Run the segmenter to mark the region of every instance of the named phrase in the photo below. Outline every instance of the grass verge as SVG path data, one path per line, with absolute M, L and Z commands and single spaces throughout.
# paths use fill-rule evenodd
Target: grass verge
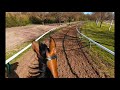
M 109 26 L 109 24 L 103 23 L 101 29 L 98 24 L 98 27 L 95 22 L 86 22 L 81 28 L 81 32 L 88 37 L 99 43 L 109 49 L 113 51 L 114 51 L 114 28 L 113 24 L 112 27 L 110 31 L 108 30 Z M 94 62 L 96 62 L 97 66 L 100 66 L 98 67 L 102 69 L 101 70 L 109 74 L 110 77 L 114 77 L 114 63 L 115 65 L 114 61 L 115 63 L 114 58 L 114 56 L 104 50 L 97 46 L 93 44 L 92 44 L 91 48 L 88 47 L 89 54 L 92 56 Z M 83 42 L 84 40 L 87 44 L 89 42 L 84 39 L 86 38 L 83 38 Z
M 108 30 L 109 26 L 108 24 L 103 23 L 102 27 L 100 28 L 98 24 L 98 26 L 94 23 L 96 22 L 87 22 L 86 24 L 82 26 L 81 30 L 83 34 L 84 34 L 90 38 L 104 46 L 113 51 L 114 51 L 114 37 L 115 39 L 114 34 L 114 27 L 113 25 L 110 31 Z
M 21 50 L 26 46 L 32 42 L 30 41 L 28 42 L 26 42 L 21 45 L 17 46 L 16 45 L 16 49 L 6 52 L 6 59 L 10 58 L 12 56 L 16 53 Z

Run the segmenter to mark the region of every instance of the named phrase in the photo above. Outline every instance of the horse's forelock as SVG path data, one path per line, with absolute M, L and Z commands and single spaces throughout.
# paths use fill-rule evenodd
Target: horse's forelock
M 48 50 L 49 52 L 49 50 L 46 44 L 40 43 L 39 44 L 39 52 L 41 56 L 45 59 L 46 57 L 46 51 Z

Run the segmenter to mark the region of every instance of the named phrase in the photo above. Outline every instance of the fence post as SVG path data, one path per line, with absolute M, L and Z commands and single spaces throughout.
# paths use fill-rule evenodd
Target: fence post
M 91 47 L 91 43 L 89 39 L 90 49 Z

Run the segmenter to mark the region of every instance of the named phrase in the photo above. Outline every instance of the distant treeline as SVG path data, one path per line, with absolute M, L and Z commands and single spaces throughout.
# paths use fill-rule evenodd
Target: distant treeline
M 76 21 L 85 20 L 87 19 L 83 13 L 77 12 L 7 12 L 6 15 L 6 27 L 22 26 L 29 24 L 39 24 L 54 23 L 58 23 L 71 22 Z
M 29 24 L 41 24 L 56 23 L 63 23 L 70 22 L 79 21 L 90 20 L 94 20 L 94 16 L 90 15 L 85 15 L 84 13 L 80 12 L 7 12 L 6 15 L 6 27 L 9 27 L 22 26 Z

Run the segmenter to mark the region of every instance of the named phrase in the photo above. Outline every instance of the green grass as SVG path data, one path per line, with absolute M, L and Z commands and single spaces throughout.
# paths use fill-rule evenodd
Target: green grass
M 110 77 L 114 77 L 114 56 L 109 53 L 108 53 L 102 49 L 101 49 L 98 47 L 94 45 L 92 47 L 88 49 L 90 54 L 92 57 L 94 62 L 96 62 L 96 65 L 100 67 L 99 68 L 104 72 L 107 73 Z
M 13 64 L 14 63 L 22 56 L 27 52 L 32 49 L 31 47 L 29 48 L 19 55 L 10 62 L 10 64 Z
M 109 24 L 103 23 L 102 27 L 100 29 L 99 25 L 97 26 L 95 22 L 86 22 L 81 28 L 81 32 L 88 37 L 99 43 L 109 49 L 113 51 L 114 51 L 114 27 L 113 25 L 110 31 L 107 29 L 109 28 Z M 93 61 L 97 63 L 97 67 L 98 65 L 100 69 L 106 73 L 107 73 L 112 77 L 114 77 L 114 56 L 104 50 L 97 46 L 93 44 L 92 44 L 91 48 L 87 47 L 89 48 L 87 49 L 90 55 L 92 56 L 93 60 Z M 84 37 L 83 40 L 84 41 L 87 43 L 88 43 L 88 39 L 87 41 Z M 102 63 L 99 62 L 101 61 Z
M 110 65 L 110 66 L 114 66 L 114 56 L 109 53 L 108 53 L 102 49 L 94 45 L 90 48 L 92 52 L 98 54 L 98 55 L 104 63 Z
M 31 24 L 31 21 L 30 21 L 28 16 L 24 15 L 16 15 L 10 14 L 6 14 L 6 27 L 10 27 L 23 26 L 28 25 L 26 24 Z
M 98 24 L 98 26 L 94 23 L 96 22 L 87 22 L 82 28 L 81 30 L 83 34 L 84 34 L 95 41 L 101 44 L 111 50 L 114 51 L 114 27 L 113 25 L 110 31 L 108 30 L 109 26 L 108 24 L 103 23 L 102 27 L 100 28 Z
M 16 47 L 16 49 L 6 52 L 6 59 L 10 58 L 12 56 L 17 53 L 17 52 L 21 50 L 26 46 L 32 42 L 30 40 L 29 42 L 23 43 L 23 44 Z

